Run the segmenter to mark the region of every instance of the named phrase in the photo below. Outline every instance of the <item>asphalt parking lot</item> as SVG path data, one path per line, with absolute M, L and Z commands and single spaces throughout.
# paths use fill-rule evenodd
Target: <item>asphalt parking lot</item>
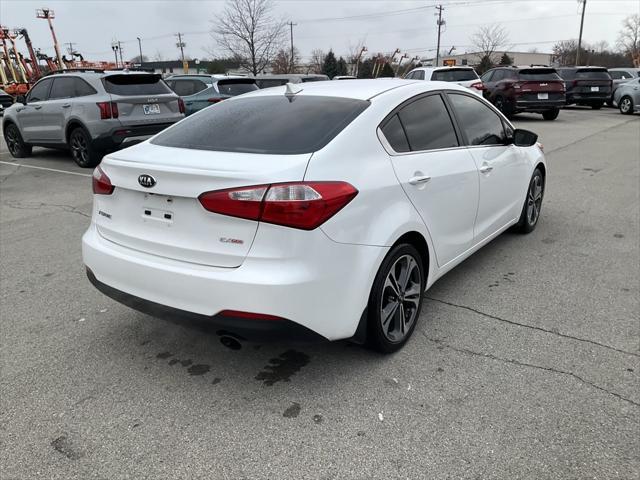
M 90 171 L 77 168 L 67 153 L 35 148 L 33 157 L 16 163 L 2 142 L 0 153 L 0 389 L 1 479 L 176 479 L 180 478 L 279 479 L 293 478 L 572 479 L 634 479 L 640 474 L 640 170 L 640 116 L 621 116 L 617 110 L 564 109 L 556 122 L 546 122 L 536 115 L 518 115 L 515 125 L 538 132 L 549 162 L 547 192 L 538 229 L 529 236 L 505 233 L 435 284 L 428 294 L 415 335 L 401 352 L 385 357 L 345 342 L 329 344 L 246 344 L 239 350 L 226 349 L 212 332 L 153 319 L 118 304 L 98 292 L 86 281 L 79 241 L 90 220 L 91 202 Z

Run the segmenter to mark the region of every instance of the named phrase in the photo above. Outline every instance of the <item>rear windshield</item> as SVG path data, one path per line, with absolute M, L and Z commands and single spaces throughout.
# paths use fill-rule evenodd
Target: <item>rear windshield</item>
M 479 79 L 475 71 L 471 69 L 451 69 L 447 70 L 433 71 L 431 80 L 438 81 L 454 82 L 474 80 L 475 79 Z
M 520 78 L 525 81 L 544 81 L 561 80 L 561 79 L 554 69 L 524 69 L 519 71 Z
M 172 93 L 171 89 L 163 82 L 160 75 L 150 74 L 128 74 L 124 75 L 110 75 L 104 78 L 103 81 L 106 91 L 111 94 L 127 96 L 132 95 L 154 95 Z
M 600 69 L 581 69 L 576 72 L 576 79 L 599 79 L 597 80 L 604 79 L 609 79 L 611 78 L 609 74 L 606 70 Z
M 368 101 L 347 98 L 312 96 L 301 96 L 290 99 L 282 95 L 272 96 L 258 96 L 226 101 L 205 109 L 196 115 L 188 117 L 173 127 L 157 135 L 152 142 L 157 145 L 190 149 L 269 154 L 297 154 L 310 153 L 322 148 L 370 105 Z
M 287 79 L 256 79 L 256 84 L 257 84 L 259 88 L 267 88 L 285 85 L 289 80 Z
M 315 77 L 305 77 L 301 78 L 301 80 L 303 83 L 310 82 L 323 81 L 328 80 L 328 78 L 324 76 L 319 76 Z
M 217 85 L 219 90 L 220 94 L 234 96 L 243 94 L 251 91 L 258 90 L 257 85 L 253 81 L 239 80 L 234 81 L 230 80 L 224 80 L 222 81 L 218 81 Z

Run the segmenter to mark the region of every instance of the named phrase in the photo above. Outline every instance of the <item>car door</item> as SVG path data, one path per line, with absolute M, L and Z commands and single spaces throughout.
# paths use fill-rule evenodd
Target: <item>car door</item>
M 26 99 L 26 105 L 21 105 L 16 109 L 17 117 L 17 122 L 21 132 L 24 142 L 32 142 L 42 140 L 42 116 L 41 111 L 47 100 L 53 79 L 47 78 L 38 82 L 28 93 Z
M 207 102 L 207 98 L 204 98 L 200 93 L 213 87 L 200 80 L 196 79 L 187 79 L 189 80 L 178 81 L 182 83 L 175 87 L 185 94 L 177 93 L 183 98 L 186 109 L 186 115 L 189 115 L 209 105 Z
M 529 165 L 520 148 L 510 143 L 511 127 L 503 121 L 502 117 L 486 104 L 472 95 L 460 92 L 448 92 L 447 96 L 462 132 L 463 140 L 474 159 L 478 170 L 480 191 L 478 211 L 474 231 L 476 244 L 489 237 L 519 217 L 529 179 Z
M 65 116 L 71 109 L 73 97 L 75 96 L 75 78 L 70 76 L 60 75 L 53 78 L 53 83 L 49 95 L 48 101 L 44 102 L 41 110 L 42 118 L 42 139 L 50 143 L 63 143 L 65 139 L 64 134 Z
M 456 130 L 442 96 L 438 93 L 429 93 L 407 101 L 384 121 L 380 129 L 396 175 L 407 196 L 420 215 L 428 229 L 434 246 L 436 261 L 441 268 L 469 249 L 473 243 L 473 227 L 479 200 L 478 172 L 473 158 L 468 149 L 461 147 Z
M 484 98 L 490 99 L 494 88 L 494 78 L 497 71 L 495 70 L 490 70 L 481 76 L 481 80 L 484 86 L 483 95 Z

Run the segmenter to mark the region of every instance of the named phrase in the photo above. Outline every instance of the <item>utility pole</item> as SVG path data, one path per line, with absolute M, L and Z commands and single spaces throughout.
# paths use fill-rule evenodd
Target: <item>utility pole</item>
M 125 65 L 123 61 L 123 50 L 120 41 L 117 41 L 120 58 L 120 62 L 122 67 L 124 68 Z
M 140 37 L 136 37 L 139 45 L 139 58 L 140 68 L 144 67 L 143 66 L 143 59 L 141 45 L 141 39 Z
M 75 43 L 69 42 L 64 45 L 68 45 L 68 46 L 67 50 L 70 55 L 73 55 L 73 52 L 76 50 L 73 48 L 74 44 Z
M 293 32 L 293 27 L 297 25 L 291 21 L 287 23 L 290 27 L 291 50 L 291 54 L 290 67 L 291 72 L 292 74 L 295 69 L 294 60 L 294 53 Z
M 588 0 L 578 0 L 582 5 L 581 21 L 580 26 L 578 45 L 576 56 L 576 66 L 579 66 L 581 45 L 583 30 L 584 17 L 586 8 L 586 1 Z
M 186 45 L 182 40 L 182 35 L 181 33 L 177 33 L 176 35 L 178 39 L 178 43 L 176 43 L 176 47 L 180 48 L 181 54 L 181 58 L 183 65 L 183 70 L 185 74 L 188 73 L 188 68 L 185 67 L 184 62 L 184 48 Z
M 114 41 L 111 43 L 111 47 L 114 53 L 115 59 L 115 67 L 118 68 L 118 51 L 119 49 L 118 42 Z
M 436 62 L 435 66 L 437 67 L 439 64 L 440 45 L 441 37 L 441 27 L 445 22 L 442 18 L 442 12 L 445 8 L 441 5 L 438 5 L 435 7 L 438 11 L 438 17 L 437 24 L 438 28 L 437 45 L 436 58 Z

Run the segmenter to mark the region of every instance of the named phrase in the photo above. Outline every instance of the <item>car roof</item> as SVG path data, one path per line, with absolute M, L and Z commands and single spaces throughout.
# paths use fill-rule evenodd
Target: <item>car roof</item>
M 556 67 L 559 69 L 572 69 L 579 70 L 584 69 L 603 70 L 607 70 L 607 68 L 606 67 L 596 66 L 564 66 L 562 67 Z
M 313 82 L 294 85 L 302 89 L 294 96 L 321 96 L 349 98 L 363 100 L 369 100 L 388 91 L 417 85 L 421 86 L 421 91 L 425 92 L 435 90 L 457 90 L 468 92 L 466 88 L 448 82 L 412 80 L 396 79 L 356 79 L 346 82 Z M 240 97 L 276 95 L 284 95 L 287 86 L 278 86 L 244 94 Z
M 291 74 L 260 74 L 255 76 L 254 78 L 259 79 L 277 79 L 298 78 L 319 78 L 317 77 L 329 78 L 323 74 L 297 74 L 293 73 Z
M 455 69 L 458 70 L 474 70 L 473 67 L 464 65 L 456 66 L 458 65 L 454 66 L 449 66 L 427 67 L 417 67 L 411 70 L 412 71 L 422 71 L 429 72 L 447 70 Z

